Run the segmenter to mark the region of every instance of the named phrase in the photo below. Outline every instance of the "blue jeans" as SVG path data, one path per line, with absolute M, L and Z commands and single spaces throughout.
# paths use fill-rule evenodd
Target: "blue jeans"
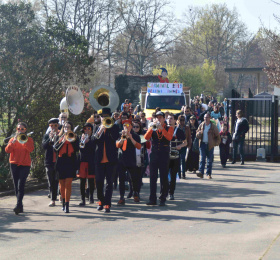
M 239 147 L 240 157 L 240 161 L 243 162 L 244 162 L 244 149 L 243 149 L 245 137 L 241 137 L 238 141 L 233 140 L 233 161 L 236 161 L 237 157 L 238 145 Z
M 200 153 L 200 157 L 199 170 L 203 175 L 204 173 L 206 159 L 207 157 L 207 169 L 206 174 L 210 176 L 211 176 L 212 172 L 212 166 L 214 154 L 214 149 L 213 147 L 210 151 L 208 148 L 208 144 L 206 144 L 202 142 L 199 149 Z
M 184 147 L 179 150 L 180 160 L 179 176 L 181 178 L 182 176 L 185 177 L 185 172 L 186 164 L 185 160 L 187 148 L 185 147 Z

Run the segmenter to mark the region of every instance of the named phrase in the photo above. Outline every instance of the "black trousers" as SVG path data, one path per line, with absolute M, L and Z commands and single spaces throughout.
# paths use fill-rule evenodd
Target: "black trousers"
M 26 180 L 30 171 L 30 166 L 19 166 L 15 164 L 10 164 L 10 167 L 11 173 L 13 177 L 14 186 L 15 190 L 15 194 L 17 198 L 17 207 L 23 207 L 22 201 L 24 196 L 24 192 Z
M 127 170 L 132 183 L 132 188 L 133 192 L 137 192 L 139 195 L 141 183 L 139 184 L 142 178 L 141 177 L 141 167 L 126 167 L 121 161 L 118 165 L 119 181 L 119 185 L 120 197 L 124 199 L 125 189 L 126 172 Z
M 169 171 L 171 179 L 169 183 L 169 194 L 172 195 L 173 195 L 176 187 L 176 181 L 177 173 L 179 172 L 180 166 L 180 158 L 176 159 L 171 159 L 169 165 Z
M 54 165 L 52 166 L 49 165 L 45 167 L 48 181 L 49 191 L 51 196 L 51 200 L 55 201 L 57 199 L 58 185 L 58 180 L 56 174 L 55 168 Z
M 158 172 L 159 170 L 160 176 L 160 180 L 161 194 L 159 198 L 161 200 L 165 202 L 168 194 L 169 187 L 168 178 L 169 160 L 170 156 L 169 155 L 169 151 L 158 151 L 154 152 L 152 151 L 150 155 L 150 195 L 149 200 L 153 202 L 155 202 L 157 198 L 156 194 L 157 190 L 157 186 Z
M 116 163 L 112 163 L 108 162 L 106 163 L 98 163 L 95 165 L 95 169 L 96 175 L 95 174 L 96 182 L 97 194 L 98 200 L 100 200 L 102 204 L 103 205 L 107 205 L 111 206 L 111 200 L 113 192 L 113 179 L 115 174 L 116 168 Z M 106 177 L 106 182 L 105 195 L 104 192 L 104 181 Z
M 221 163 L 222 165 L 226 165 L 227 160 L 229 156 L 229 145 L 224 145 L 222 144 L 218 147 L 220 147 L 220 157 Z
M 85 200 L 85 188 L 86 180 L 88 179 L 84 178 L 80 178 L 80 185 L 81 199 L 84 200 Z M 90 199 L 93 199 L 94 187 L 94 178 L 89 178 L 88 181 L 89 189 L 89 193 Z

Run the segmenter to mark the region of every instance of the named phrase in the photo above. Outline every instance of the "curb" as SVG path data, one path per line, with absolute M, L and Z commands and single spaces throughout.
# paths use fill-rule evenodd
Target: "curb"
M 37 190 L 42 189 L 48 188 L 48 184 L 46 181 L 45 183 L 41 183 L 36 185 L 37 184 L 30 186 L 26 186 L 25 189 L 25 193 L 26 193 Z M 7 191 L 0 192 L 0 197 L 8 196 L 16 194 L 14 190 L 9 190 Z

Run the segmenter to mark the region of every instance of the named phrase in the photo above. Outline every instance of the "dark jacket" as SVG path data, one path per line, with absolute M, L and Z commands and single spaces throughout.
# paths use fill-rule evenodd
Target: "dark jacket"
M 136 167 L 136 147 L 135 147 L 130 139 L 128 139 L 127 142 L 127 147 L 125 151 L 122 150 L 122 148 L 119 148 L 119 162 L 123 164 L 126 167 Z M 132 138 L 138 143 L 140 144 L 141 140 L 140 141 L 140 136 L 131 131 Z
M 104 143 L 105 141 L 106 153 L 109 162 L 113 163 L 117 163 L 118 161 L 118 154 L 117 152 L 118 150 L 116 146 L 116 141 L 118 140 L 119 134 L 119 129 L 118 125 L 114 124 L 111 128 L 107 128 L 106 131 L 101 134 L 100 138 L 92 137 L 96 145 L 94 161 L 96 162 L 94 163 L 99 163 L 102 161 L 104 149 Z
M 248 131 L 249 130 L 249 126 L 248 122 L 246 118 L 242 118 L 240 124 L 239 123 L 238 128 L 236 132 L 235 131 L 236 126 L 237 122 L 237 120 L 235 121 L 234 128 L 235 140 L 239 139 L 241 137 L 245 137 L 245 135 Z
M 223 133 L 223 131 L 222 131 L 219 133 L 221 138 L 220 146 L 219 144 L 220 148 L 222 146 L 229 146 L 229 145 L 232 141 L 232 137 L 230 133 L 229 132 Z M 223 139 L 227 140 L 226 141 L 226 143 L 224 143 Z
M 55 162 L 53 162 L 53 155 L 54 151 L 53 148 L 54 142 L 50 142 L 49 135 L 50 134 L 45 134 L 42 141 L 42 146 L 45 151 L 45 156 L 44 165 L 47 166 L 54 166 Z
M 88 142 L 86 143 L 84 148 L 79 148 L 80 150 L 78 157 L 78 164 L 79 166 L 81 162 L 88 162 L 88 175 L 94 175 L 94 165 L 95 147 L 96 149 L 94 139 L 90 137 Z
M 58 141 L 55 147 L 57 150 L 57 156 L 56 169 L 58 176 L 59 179 L 74 178 L 76 177 L 76 171 L 78 168 L 76 152 L 78 152 L 79 148 L 79 138 L 77 137 L 75 141 L 71 142 L 72 148 L 73 146 L 74 151 L 70 157 L 69 157 L 65 154 L 61 157 L 58 156 L 59 152 L 63 146 L 68 145 L 64 143 L 62 146 Z M 56 142 L 59 138 L 61 137 L 57 137 Z

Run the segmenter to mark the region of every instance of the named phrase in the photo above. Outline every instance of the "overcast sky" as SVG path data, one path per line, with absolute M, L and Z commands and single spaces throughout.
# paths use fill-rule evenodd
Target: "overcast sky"
M 173 4 L 175 13 L 178 18 L 182 17 L 183 11 L 187 10 L 189 6 L 204 6 L 208 4 L 216 3 L 217 4 L 222 3 L 226 3 L 231 11 L 235 6 L 237 9 L 237 11 L 240 15 L 240 19 L 247 25 L 248 29 L 252 32 L 257 32 L 261 26 L 262 22 L 266 28 L 274 29 L 280 26 L 274 18 L 273 14 L 280 15 L 280 5 L 275 4 L 270 0 L 170 0 Z M 275 1 L 280 3 L 280 0 L 275 0 Z

